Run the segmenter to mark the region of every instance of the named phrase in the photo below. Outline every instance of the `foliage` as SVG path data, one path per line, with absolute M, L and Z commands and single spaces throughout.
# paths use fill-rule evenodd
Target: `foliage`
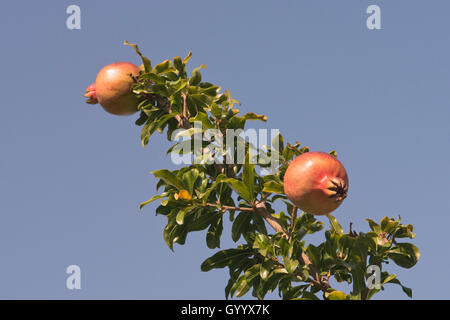
M 201 271 L 228 267 L 230 277 L 225 289 L 225 297 L 241 297 L 251 290 L 253 296 L 260 299 L 278 288 L 279 295 L 284 299 L 319 299 L 319 293 L 323 299 L 369 299 L 388 283 L 399 284 L 408 296 L 412 296 L 412 290 L 403 286 L 393 273 L 381 272 L 381 287 L 369 289 L 367 284 L 369 264 L 381 267 L 390 261 L 404 268 L 412 268 L 417 262 L 421 253 L 412 243 L 398 242 L 401 238 L 414 239 L 413 226 L 401 224 L 401 220 L 385 217 L 378 223 L 367 218 L 370 229 L 367 233 L 351 231 L 345 233 L 334 216 L 328 215 L 329 227 L 324 231 L 325 241 L 317 246 L 305 242 L 305 236 L 324 230 L 325 226 L 312 215 L 307 213 L 297 214 L 297 209 L 287 200 L 283 190 L 283 176 L 291 159 L 310 150 L 299 143 L 285 143 L 282 135 L 277 135 L 265 151 L 257 149 L 256 154 L 260 157 L 276 154 L 278 161 L 275 172 L 263 174 L 260 168 L 267 168 L 267 163 L 252 162 L 252 146 L 244 139 L 246 153 L 244 163 L 219 163 L 208 161 L 218 156 L 228 156 L 237 152 L 237 145 L 225 146 L 218 151 L 211 148 L 206 158 L 193 152 L 191 146 L 198 142 L 204 149 L 215 141 L 203 135 L 199 138 L 197 129 L 191 125 L 195 120 L 202 123 L 202 134 L 208 129 L 217 129 L 225 139 L 228 134 L 227 129 L 244 129 L 247 121 L 267 121 L 265 116 L 252 113 L 241 114 L 235 107 L 239 102 L 233 99 L 228 91 L 222 92 L 218 86 L 208 82 L 204 82 L 200 71 L 205 65 L 193 69 L 189 78 L 186 65 L 191 57 L 191 53 L 184 59 L 177 57 L 152 66 L 150 60 L 142 56 L 136 45 L 131 44 L 142 58 L 145 69 L 136 79 L 133 91 L 142 100 L 139 106 L 140 116 L 136 124 L 142 127 L 141 139 L 143 146 L 147 145 L 153 133 L 166 131 L 167 138 L 174 143 L 167 152 L 192 153 L 193 162 L 177 170 L 162 169 L 152 173 L 158 179 L 157 190 L 162 189 L 160 193 L 142 204 L 140 208 L 156 200 L 161 201 L 155 212 L 168 218 L 163 232 L 164 240 L 172 251 L 175 243 L 183 246 L 190 232 L 206 230 L 206 243 L 209 249 L 219 248 L 226 214 L 232 223 L 231 237 L 234 242 L 243 242 L 236 247 L 218 251 L 202 263 Z M 351 287 L 349 294 L 333 289 L 330 284 L 331 277 L 340 282 L 347 282 Z M 181 128 L 185 129 L 183 135 L 188 138 L 180 142 L 172 140 L 174 132 Z M 276 202 L 287 208 L 277 212 L 273 209 Z M 267 224 L 274 229 L 274 233 L 268 233 Z

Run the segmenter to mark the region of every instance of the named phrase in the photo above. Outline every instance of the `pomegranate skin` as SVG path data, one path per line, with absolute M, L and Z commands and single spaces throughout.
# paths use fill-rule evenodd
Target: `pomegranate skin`
M 95 84 L 95 89 L 96 97 L 101 106 L 108 112 L 115 115 L 130 115 L 137 112 L 138 99 L 131 91 L 133 80 L 130 75 L 137 76 L 140 70 L 138 66 L 128 62 L 117 62 L 106 66 L 101 69 L 97 76 Z
M 326 215 L 337 209 L 346 197 L 348 189 L 348 177 L 345 169 L 341 162 L 334 157 L 324 152 L 309 152 L 296 157 L 290 164 L 284 176 L 284 190 L 289 200 L 301 210 L 316 215 Z

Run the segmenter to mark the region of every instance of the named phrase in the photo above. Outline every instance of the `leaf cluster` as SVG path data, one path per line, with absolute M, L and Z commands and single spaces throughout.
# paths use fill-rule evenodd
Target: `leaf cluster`
M 230 277 L 225 289 L 226 297 L 241 297 L 249 292 L 258 299 L 264 299 L 267 293 L 277 290 L 282 299 L 369 299 L 389 283 L 400 285 L 405 293 L 411 297 L 412 291 L 401 284 L 396 275 L 384 270 L 384 266 L 391 261 L 403 268 L 412 268 L 417 262 L 421 254 L 416 246 L 410 243 L 397 241 L 403 238 L 413 239 L 415 235 L 411 225 L 402 225 L 401 220 L 385 217 L 379 223 L 367 218 L 370 231 L 357 233 L 351 229 L 346 233 L 334 216 L 328 214 L 329 224 L 328 228 L 311 214 L 305 213 L 297 214 L 298 209 L 284 195 L 283 176 L 290 162 L 297 156 L 310 150 L 299 143 L 285 143 L 283 136 L 279 134 L 271 140 L 271 147 L 259 148 L 238 135 L 229 140 L 230 130 L 244 129 L 248 120 L 266 121 L 268 117 L 250 112 L 242 115 L 236 107 L 240 103 L 231 97 L 230 93 L 211 83 L 203 81 L 201 71 L 205 66 L 196 67 L 188 74 L 186 66 L 191 57 L 191 52 L 183 59 L 176 57 L 153 66 L 150 60 L 142 55 L 137 46 L 130 44 L 142 58 L 144 69 L 135 80 L 133 91 L 141 100 L 139 105 L 140 115 L 136 124 L 142 127 L 141 138 L 143 146 L 147 145 L 153 133 L 166 131 L 167 139 L 173 143 L 167 153 L 189 153 L 194 157 L 192 163 L 176 170 L 161 169 L 151 172 L 158 179 L 157 188 L 158 194 L 141 204 L 141 208 L 154 201 L 160 201 L 155 214 L 165 216 L 167 220 L 163 235 L 168 247 L 173 250 L 175 244 L 184 245 L 190 232 L 205 231 L 207 248 L 214 249 L 220 248 L 224 219 L 229 219 L 232 225 L 231 236 L 237 247 L 218 251 L 201 264 L 201 271 L 208 271 L 219 268 L 228 268 Z M 382 270 L 380 287 L 369 288 L 367 281 L 370 275 L 367 271 L 370 265 L 376 265 Z M 305 242 L 308 235 L 324 230 L 324 241 L 316 246 Z M 330 279 L 348 283 L 350 288 L 348 294 L 331 287 Z M 268 167 L 267 159 L 277 159 L 276 170 L 267 174 L 263 174 L 263 169 Z M 243 145 L 245 153 L 242 163 L 236 161 L 238 147 Z M 174 140 L 174 131 L 184 129 L 176 137 L 184 136 L 184 141 Z M 207 132 L 214 128 L 220 136 L 208 137 Z M 196 154 L 194 147 L 196 143 L 201 145 L 202 154 Z M 201 122 L 201 129 L 192 126 L 193 122 Z M 233 160 L 228 162 L 212 161 L 220 158 Z M 336 151 L 331 151 L 332 156 L 337 156 Z M 284 210 L 274 210 L 280 207 Z

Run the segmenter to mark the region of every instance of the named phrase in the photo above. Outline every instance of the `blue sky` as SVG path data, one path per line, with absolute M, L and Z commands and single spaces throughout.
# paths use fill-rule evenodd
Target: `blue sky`
M 420 299 L 448 299 L 450 259 L 448 255 L 449 196 L 450 40 L 448 22 L 449 2 L 416 0 L 326 1 L 136 1 L 19 1 L 3 1 L 0 13 L 2 113 L 0 129 L 0 298 L 58 299 L 223 299 L 228 273 L 224 270 L 201 273 L 199 264 L 214 252 L 206 248 L 204 231 L 190 235 L 186 246 L 177 246 L 173 254 L 161 237 L 166 218 L 154 215 L 155 204 L 140 212 L 137 205 L 154 194 L 156 181 L 148 172 L 162 168 L 175 168 L 164 155 L 168 145 L 163 136 L 154 136 L 145 150 L 140 143 L 140 129 L 133 124 L 137 116 L 118 117 L 107 114 L 99 107 L 85 104 L 82 95 L 103 65 L 122 60 L 140 63 L 132 49 L 122 45 L 124 39 L 137 44 L 154 63 L 193 51 L 190 68 L 205 64 L 204 79 L 231 91 L 233 96 L 242 102 L 240 109 L 268 115 L 269 121 L 257 128 L 279 128 L 288 141 L 298 141 L 314 150 L 329 151 L 335 149 L 349 172 L 350 195 L 334 214 L 345 227 L 352 221 L 358 231 L 368 230 L 364 218 L 379 219 L 400 214 L 405 222 L 415 225 L 417 237 L 414 242 L 423 253 L 418 265 L 409 270 L 399 270 L 390 264 L 388 270 L 399 273 L 399 279 L 414 290 L 414 297 Z M 82 272 L 82 290 L 66 290 L 66 267 L 72 264 L 80 265 Z M 367 7 L 372 4 L 380 5 L 382 14 L 382 30 L 368 30 L 365 25 Z M 80 5 L 82 15 L 81 30 L 67 30 L 66 25 L 66 7 L 72 4 Z M 389 285 L 378 297 L 389 299 L 406 299 L 399 286 Z M 227 225 L 222 242 L 222 248 L 233 247 Z

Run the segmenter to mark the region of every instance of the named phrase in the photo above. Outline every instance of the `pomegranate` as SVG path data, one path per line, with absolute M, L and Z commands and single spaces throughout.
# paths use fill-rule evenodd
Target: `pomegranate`
M 101 106 L 109 113 L 117 115 L 131 115 L 138 111 L 137 106 L 139 102 L 137 97 L 130 91 L 133 84 L 133 79 L 130 75 L 137 76 L 140 70 L 138 66 L 128 62 L 118 62 L 106 66 L 101 69 L 97 76 L 95 84 L 92 84 L 88 87 L 84 96 L 88 98 L 87 103 L 92 104 L 100 103 Z
M 348 177 L 345 168 L 335 157 L 323 152 L 308 152 L 296 157 L 289 165 L 284 177 L 284 189 L 285 193 L 291 202 L 303 211 L 317 215 L 323 215 L 328 214 L 337 209 L 346 197 L 348 190 Z

